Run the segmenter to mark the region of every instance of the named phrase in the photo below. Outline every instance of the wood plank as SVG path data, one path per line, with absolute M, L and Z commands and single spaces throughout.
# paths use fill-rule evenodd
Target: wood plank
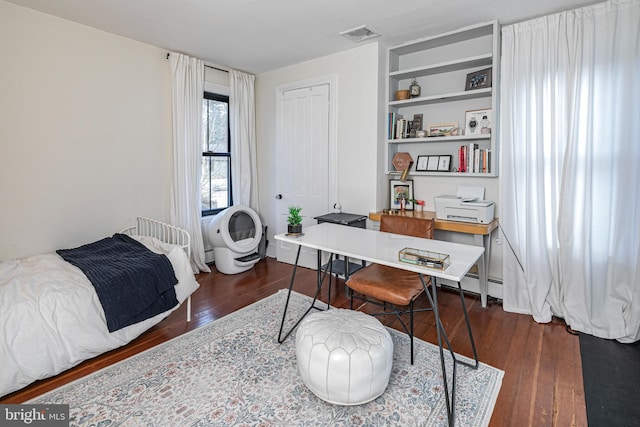
M 557 319 L 546 325 L 537 324 L 530 316 L 504 312 L 500 304 L 494 303 L 483 309 L 477 296 L 465 295 L 465 300 L 481 361 L 505 371 L 503 383 L 489 426 L 535 425 L 540 426 L 587 426 L 578 337 L 567 332 L 562 321 Z M 253 270 L 237 275 L 226 275 L 215 272 L 196 276 L 201 287 L 193 294 L 193 320 L 189 324 L 185 320 L 185 305 L 129 344 L 83 363 L 55 377 L 35 383 L 21 390 L 0 398 L 0 403 L 20 403 L 138 353 L 210 322 L 289 286 L 292 267 L 268 258 L 259 262 Z M 447 290 L 438 290 L 438 297 L 442 318 L 456 352 L 470 357 L 471 354 L 458 293 Z M 437 343 L 433 312 L 416 314 L 416 336 L 430 342 Z M 315 291 L 316 271 L 299 267 L 295 289 L 299 292 L 312 296 Z M 335 281 L 332 286 L 332 306 L 349 308 L 343 280 Z M 400 330 L 399 323 L 393 315 L 379 318 L 383 323 Z M 423 295 L 417 304 L 428 307 L 427 298 Z M 326 288 L 321 297 L 326 302 Z

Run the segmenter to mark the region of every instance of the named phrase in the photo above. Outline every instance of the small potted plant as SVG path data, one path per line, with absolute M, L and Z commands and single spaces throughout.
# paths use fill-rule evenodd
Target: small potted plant
M 302 224 L 301 226 L 302 218 L 300 214 L 302 207 L 293 206 L 289 206 L 289 214 L 287 219 L 288 225 L 288 234 L 301 234 L 302 230 Z

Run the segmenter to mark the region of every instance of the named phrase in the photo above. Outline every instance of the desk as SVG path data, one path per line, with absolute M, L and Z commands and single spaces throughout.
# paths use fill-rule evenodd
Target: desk
M 301 248 L 305 247 L 331 253 L 331 258 L 335 255 L 341 255 L 414 272 L 418 274 L 425 288 L 425 292 L 434 311 L 443 378 L 443 387 L 445 392 L 447 412 L 450 426 L 454 424 L 455 395 L 457 364 L 463 364 L 477 369 L 478 359 L 460 282 L 474 264 L 479 261 L 483 263 L 484 251 L 481 247 L 437 240 L 426 239 L 352 227 L 329 223 L 323 223 L 303 229 L 304 235 L 296 237 L 279 234 L 274 239 L 297 245 L 298 249 L 282 319 L 278 339 L 280 343 L 284 341 L 306 315 L 313 309 L 324 310 L 314 305 L 327 274 L 318 277 L 316 295 L 310 307 L 285 336 L 282 336 L 290 295 L 294 284 L 298 258 Z M 458 283 L 458 288 L 469 336 L 476 364 L 470 364 L 456 358 L 439 315 L 435 278 L 451 280 Z M 399 261 L 399 251 L 407 247 L 446 254 L 450 255 L 450 266 L 444 270 L 432 269 Z M 444 355 L 443 338 L 453 361 L 452 384 L 450 397 Z M 433 286 L 426 286 L 423 274 L 431 276 L 434 280 Z M 327 301 L 327 308 L 331 302 Z
M 438 230 L 469 234 L 473 235 L 474 239 L 474 244 L 485 249 L 484 261 L 478 263 L 478 270 L 482 307 L 487 307 L 488 291 L 488 272 L 491 249 L 491 234 L 498 226 L 497 218 L 487 224 L 480 224 L 437 219 L 434 211 L 425 211 L 421 212 L 411 211 L 393 213 L 397 215 L 411 216 L 417 218 L 434 219 L 434 229 Z M 379 222 L 383 212 L 372 212 L 368 215 L 370 220 Z

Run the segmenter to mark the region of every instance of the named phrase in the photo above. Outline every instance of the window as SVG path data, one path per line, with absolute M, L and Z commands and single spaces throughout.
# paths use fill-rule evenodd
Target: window
M 203 150 L 201 180 L 201 205 L 202 215 L 212 215 L 232 205 L 229 120 L 229 96 L 205 92 L 203 102 L 202 117 L 203 135 L 202 144 Z

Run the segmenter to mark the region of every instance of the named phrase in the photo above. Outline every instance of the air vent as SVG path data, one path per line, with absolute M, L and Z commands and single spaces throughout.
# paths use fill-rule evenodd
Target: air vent
M 355 42 L 359 42 L 380 36 L 380 34 L 378 34 L 369 29 L 364 25 L 362 26 L 341 32 L 340 35 L 341 35 Z

